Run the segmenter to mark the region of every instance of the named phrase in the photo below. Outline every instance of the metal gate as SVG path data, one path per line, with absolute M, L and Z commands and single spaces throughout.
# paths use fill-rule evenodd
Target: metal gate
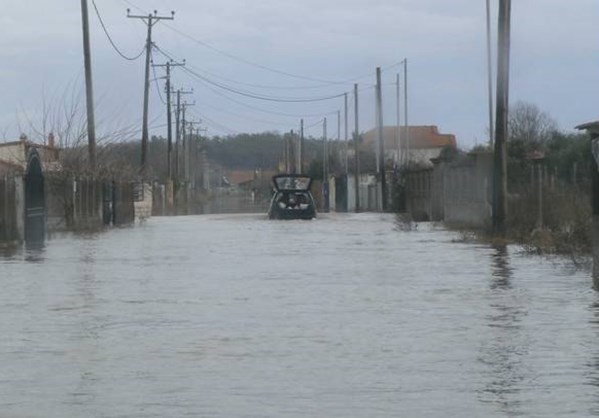
M 27 171 L 25 178 L 25 239 L 26 243 L 36 243 L 43 242 L 45 236 L 46 222 L 44 184 L 44 180 L 39 153 L 35 150 L 30 150 L 28 157 Z

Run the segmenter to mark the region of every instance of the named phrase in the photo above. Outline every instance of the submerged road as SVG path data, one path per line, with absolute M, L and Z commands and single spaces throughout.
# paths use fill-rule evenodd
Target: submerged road
M 498 249 L 456 241 L 456 234 L 422 224 L 410 232 L 396 226 L 392 216 L 377 214 L 325 215 L 314 221 L 268 221 L 257 215 L 213 215 L 152 219 L 138 228 L 114 229 L 98 235 L 53 237 L 42 250 L 0 255 L 0 416 L 13 418 L 52 417 L 340 417 L 574 417 L 599 416 L 599 295 L 592 291 L 588 272 L 570 270 L 566 264 L 521 254 L 516 248 Z

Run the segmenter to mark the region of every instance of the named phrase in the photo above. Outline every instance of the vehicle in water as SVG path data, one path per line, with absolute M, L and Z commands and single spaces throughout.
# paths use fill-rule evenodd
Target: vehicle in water
M 316 206 L 313 198 L 310 192 L 310 187 L 312 180 L 309 176 L 297 174 L 280 174 L 273 177 L 274 194 L 271 201 L 268 213 L 269 219 L 282 219 L 286 220 L 297 219 L 304 219 L 308 220 L 316 217 Z

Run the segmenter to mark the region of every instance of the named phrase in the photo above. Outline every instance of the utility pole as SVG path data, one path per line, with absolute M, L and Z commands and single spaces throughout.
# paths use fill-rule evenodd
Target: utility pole
M 87 0 L 81 0 L 82 25 L 83 33 L 84 64 L 85 70 L 86 98 L 87 120 L 88 142 L 88 150 L 90 170 L 93 172 L 96 168 L 96 146 L 95 123 L 94 111 L 93 88 L 92 79 L 91 56 L 88 11 Z
M 186 134 L 186 129 L 187 125 L 192 123 L 186 120 L 186 113 L 187 107 L 195 105 L 191 103 L 184 102 L 181 106 L 182 117 L 181 128 L 181 132 L 182 136 L 181 140 L 182 146 L 182 154 L 181 156 L 183 168 L 183 175 L 185 182 L 189 181 L 190 176 L 189 159 L 189 144 L 190 142 Z
M 507 150 L 508 128 L 509 88 L 510 30 L 511 6 L 511 0 L 499 0 L 498 35 L 498 60 L 496 106 L 496 118 L 494 152 L 493 193 L 493 232 L 499 236 L 504 236 L 506 232 L 507 202 Z
M 327 135 L 327 118 L 325 117 L 323 121 L 323 208 L 324 212 L 329 212 L 329 195 L 328 172 L 328 158 Z
M 339 143 L 341 136 L 341 113 L 339 109 L 337 112 L 337 140 Z
M 401 150 L 400 141 L 400 131 L 401 127 L 400 112 L 400 75 L 398 72 L 396 75 L 396 151 L 395 164 L 397 168 L 400 164 L 401 159 L 401 155 L 400 148 Z
M 172 169 L 172 128 L 171 93 L 170 71 L 172 67 L 181 66 L 185 65 L 185 62 L 180 63 L 176 63 L 171 60 L 164 64 L 153 64 L 153 67 L 166 67 L 166 89 L 167 105 L 166 103 L 167 111 L 167 176 L 168 180 L 173 180 Z
M 292 174 L 296 174 L 296 167 L 295 160 L 296 162 L 295 141 L 295 134 L 294 130 L 291 130 L 289 136 L 287 143 L 287 151 L 288 163 L 287 172 Z
M 141 170 L 142 176 L 146 174 L 147 166 L 148 142 L 148 114 L 150 75 L 150 60 L 152 44 L 152 27 L 161 20 L 174 20 L 174 11 L 171 11 L 171 16 L 158 16 L 156 10 L 146 16 L 144 15 L 130 15 L 130 9 L 127 9 L 127 17 L 141 19 L 147 26 L 146 52 L 145 69 L 144 92 L 142 127 L 142 133 L 141 144 L 142 148 L 141 153 Z
M 176 93 L 176 119 L 175 142 L 175 165 L 174 169 L 176 178 L 179 179 L 180 173 L 180 151 L 179 153 L 180 147 L 180 124 L 181 110 L 180 106 L 181 104 L 180 99 L 181 93 L 181 89 L 178 89 Z
M 493 75 L 492 68 L 492 57 L 491 34 L 491 21 L 490 4 L 490 0 L 486 0 L 486 15 L 487 37 L 487 47 L 488 87 L 488 101 L 489 123 L 489 146 L 492 150 L 493 144 L 493 132 L 494 128 L 493 113 L 493 84 L 492 79 Z
M 198 121 L 186 121 L 188 128 L 189 132 L 187 136 L 186 168 L 186 175 L 191 187 L 191 189 L 195 189 L 196 170 L 197 160 L 197 136 L 194 140 L 194 125 L 199 125 L 203 122 L 200 120 Z M 198 126 L 197 131 L 197 135 L 199 136 L 200 129 Z
M 304 155 L 304 122 L 303 117 L 300 122 L 300 135 L 299 140 L 298 161 L 298 165 L 299 173 L 302 174 L 304 173 L 303 165 Z
M 378 140 L 379 160 L 379 173 L 381 184 L 381 205 L 382 211 L 386 211 L 387 207 L 387 196 L 386 177 L 384 148 L 383 122 L 382 101 L 381 71 L 380 67 L 376 67 L 376 89 L 377 111 Z
M 344 146 L 345 154 L 345 169 L 346 181 L 349 172 L 348 163 L 348 96 L 347 92 L 345 93 L 344 94 L 344 142 L 345 148 Z
M 186 140 L 186 109 L 187 103 L 183 103 L 181 106 L 181 152 L 182 174 L 184 181 L 188 181 L 188 175 L 187 177 L 188 170 L 186 162 L 187 149 Z
M 406 161 L 406 165 L 409 165 L 410 155 L 409 127 L 408 120 L 408 75 L 407 58 L 403 60 L 404 62 L 404 113 L 405 135 L 405 143 L 406 155 L 405 157 Z
M 360 174 L 359 151 L 359 113 L 358 90 L 358 84 L 354 84 L 354 122 L 355 126 L 354 135 L 354 149 L 355 153 L 354 158 L 354 182 L 355 204 L 355 211 L 357 214 L 360 210 L 359 197 L 359 182 Z
M 340 148 L 341 130 L 341 111 L 337 109 L 337 139 L 332 148 L 333 149 L 334 161 L 338 161 L 339 159 L 339 154 L 341 147 Z
M 181 99 L 181 95 L 188 94 L 192 94 L 193 90 L 186 91 L 179 88 L 176 92 L 177 99 L 176 100 L 176 120 L 175 143 L 175 169 L 174 167 L 175 176 L 177 179 L 181 176 L 181 172 L 182 160 L 181 162 L 182 155 L 181 132 L 181 116 L 182 110 Z

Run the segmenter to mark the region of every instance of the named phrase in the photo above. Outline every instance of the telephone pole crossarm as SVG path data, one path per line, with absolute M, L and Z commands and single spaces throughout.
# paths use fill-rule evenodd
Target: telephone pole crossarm
M 150 60 L 152 44 L 152 27 L 161 20 L 173 20 L 175 12 L 171 11 L 171 16 L 159 16 L 155 9 L 154 12 L 147 15 L 130 15 L 130 9 L 127 9 L 127 17 L 139 19 L 145 23 L 147 27 L 146 52 L 145 67 L 144 92 L 142 126 L 141 151 L 141 173 L 143 177 L 146 173 L 147 167 L 148 141 L 149 139 L 148 126 L 148 115 L 150 75 Z
M 152 64 L 153 67 L 166 67 L 166 91 L 167 101 L 166 105 L 167 109 L 167 177 L 170 181 L 173 179 L 171 163 L 172 145 L 172 122 L 171 99 L 171 93 L 172 93 L 170 77 L 171 73 L 171 68 L 185 65 L 186 62 L 178 63 L 171 60 L 164 64 Z

